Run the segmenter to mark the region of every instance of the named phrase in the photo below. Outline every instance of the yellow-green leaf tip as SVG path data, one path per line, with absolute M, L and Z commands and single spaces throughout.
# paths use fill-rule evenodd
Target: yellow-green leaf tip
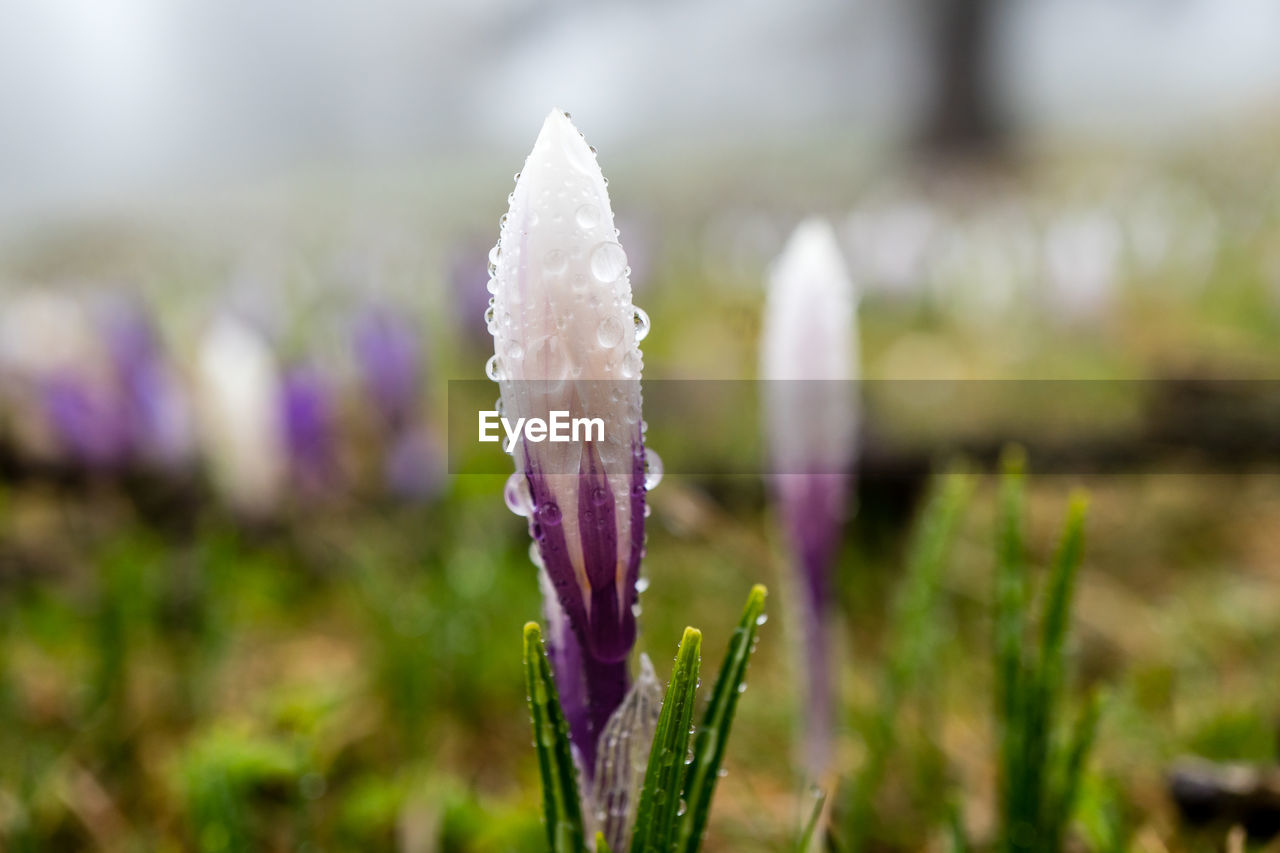
M 540 626 L 534 620 L 526 623 L 523 629 L 523 635 L 526 642 L 532 641 L 537 642 L 541 642 L 541 633 Z

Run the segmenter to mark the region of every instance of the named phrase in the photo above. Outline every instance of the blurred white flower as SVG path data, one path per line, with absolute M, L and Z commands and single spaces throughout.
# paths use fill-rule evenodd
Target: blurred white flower
M 280 403 L 280 380 L 276 358 L 265 340 L 252 328 L 229 316 L 222 316 L 209 327 L 200 343 L 196 366 L 197 404 L 201 440 L 216 485 L 236 510 L 256 516 L 271 511 L 280 499 L 287 471 Z

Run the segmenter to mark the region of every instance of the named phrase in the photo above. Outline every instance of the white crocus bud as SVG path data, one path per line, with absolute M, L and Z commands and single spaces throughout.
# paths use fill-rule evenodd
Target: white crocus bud
M 517 469 L 508 488 L 508 505 L 527 515 L 543 568 L 581 648 L 590 702 L 591 738 L 579 745 L 589 774 L 594 760 L 594 741 L 627 689 L 625 662 L 635 640 L 635 588 L 643 544 L 646 459 L 642 435 L 640 379 L 643 360 L 638 345 L 648 328 L 648 318 L 633 305 L 627 258 L 618 238 L 606 185 L 594 153 L 564 112 L 554 111 L 547 117 L 517 181 L 491 258 L 491 305 L 486 317 L 496 350 L 485 371 L 500 384 L 503 417 L 511 424 L 565 412 L 568 419 L 601 419 L 603 431 L 584 422 L 580 433 L 565 442 L 540 433 L 523 432 L 510 448 Z
M 239 321 L 224 315 L 207 330 L 198 349 L 196 371 L 200 435 L 216 486 L 237 510 L 254 515 L 266 514 L 278 503 L 285 479 L 285 452 L 280 421 L 280 381 L 276 362 L 271 349 L 257 332 Z
M 857 436 L 857 398 L 853 384 L 858 375 L 855 295 L 831 227 L 822 220 L 808 220 L 796 229 L 771 272 L 764 318 L 761 373 L 763 378 L 773 489 L 787 533 L 800 589 L 805 665 L 801 668 L 808 676 L 806 770 L 816 776 L 822 773 L 828 760 L 832 705 L 827 619 L 830 605 L 830 576 L 844 516 Z
M 859 377 L 857 329 L 855 322 L 856 298 L 832 228 L 825 220 L 809 219 L 798 226 L 771 270 L 763 322 L 761 377 L 769 382 L 767 387 L 770 448 L 775 473 L 845 473 L 852 461 L 857 429 L 856 399 L 851 382 Z

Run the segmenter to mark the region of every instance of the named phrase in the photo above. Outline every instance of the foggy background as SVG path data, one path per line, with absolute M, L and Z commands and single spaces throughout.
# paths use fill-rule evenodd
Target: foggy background
M 1029 140 L 1159 145 L 1196 143 L 1272 120 L 1280 104 L 1280 6 L 1270 0 L 995 0 L 977 4 L 890 0 L 673 0 L 413 2 L 313 3 L 299 0 L 211 3 L 160 0 L 10 0 L 0 30 L 0 214 L 8 226 L 119 202 L 293 176 L 308 169 L 423 168 L 442 171 L 475 150 L 492 150 L 516 165 L 550 106 L 571 110 L 589 138 L 615 164 L 652 148 L 682 152 L 728 141 L 743 147 L 838 132 L 883 151 L 912 139 L 938 103 L 938 28 L 947 26 L 947 6 L 983 6 L 983 82 L 1002 127 Z

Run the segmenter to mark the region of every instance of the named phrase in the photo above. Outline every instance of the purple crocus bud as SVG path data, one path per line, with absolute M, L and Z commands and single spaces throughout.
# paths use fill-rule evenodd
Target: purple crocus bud
M 71 460 L 91 468 L 108 469 L 120 467 L 128 458 L 129 440 L 124 414 L 112 389 L 85 376 L 63 373 L 39 380 L 39 390 L 46 417 L 61 450 Z
M 104 342 L 109 354 L 127 424 L 132 453 L 142 460 L 168 465 L 178 465 L 187 461 L 194 452 L 194 433 L 190 404 L 174 371 L 166 360 L 154 327 L 141 303 L 123 299 L 110 301 L 101 315 L 100 324 Z
M 803 670 L 809 674 L 808 726 L 805 762 L 810 773 L 820 776 L 828 760 L 832 705 L 828 633 L 831 565 L 837 550 L 845 510 L 857 430 L 857 414 L 853 383 L 857 376 L 855 297 L 832 229 L 825 221 L 809 220 L 798 227 L 771 271 L 762 334 L 762 365 L 773 488 L 797 570 L 806 661 Z
M 368 308 L 358 319 L 353 334 L 353 343 L 359 372 L 382 421 L 384 429 L 394 433 L 407 428 L 415 418 L 419 403 L 421 372 L 419 340 L 414 329 L 403 317 L 383 305 Z
M 605 182 L 593 152 L 564 112 L 550 113 L 517 180 L 491 261 L 493 301 L 485 317 L 496 348 L 485 372 L 500 384 L 503 416 L 513 423 L 565 411 L 568 418 L 601 418 L 604 431 L 568 441 L 544 440 L 525 432 L 509 447 L 517 471 L 508 485 L 508 506 L 527 516 L 540 562 L 578 647 L 578 667 L 562 656 L 554 675 L 564 694 L 583 707 L 565 707 L 570 720 L 586 715 L 573 734 L 586 776 L 594 773 L 597 740 L 630 684 L 627 660 L 636 638 L 636 586 L 644 539 L 646 454 L 641 425 L 641 355 L 637 345 L 649 327 L 647 317 L 633 306 L 626 255 L 618 241 Z M 577 683 L 585 684 L 585 696 L 574 694 Z
M 335 414 L 332 389 L 322 374 L 312 366 L 300 365 L 285 371 L 281 384 L 281 424 L 291 473 L 298 486 L 310 492 L 320 492 L 333 485 L 337 475 Z

